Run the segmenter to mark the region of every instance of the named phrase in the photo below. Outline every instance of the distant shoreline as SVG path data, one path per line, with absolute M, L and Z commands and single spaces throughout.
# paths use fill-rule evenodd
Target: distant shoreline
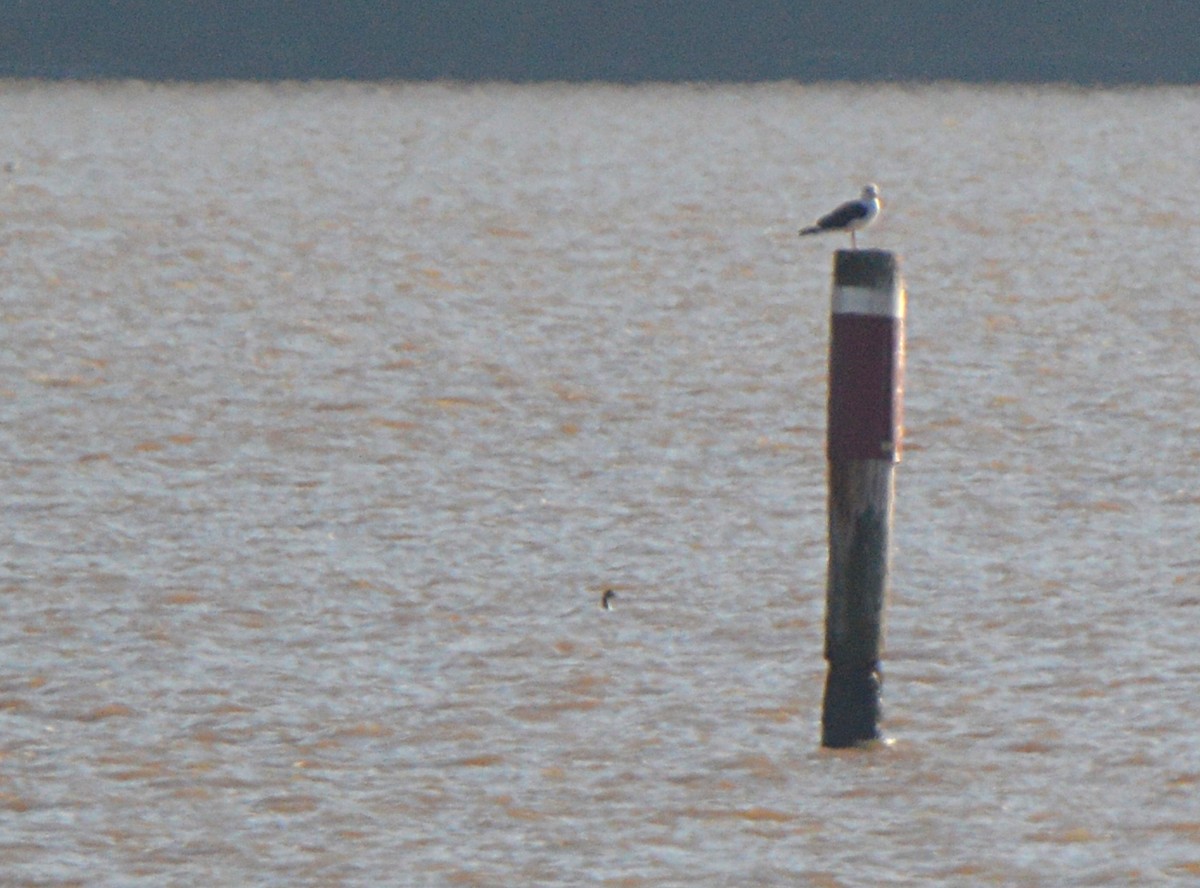
M 299 12 L 292 4 L 96 4 L 87 0 L 62 0 L 53 4 L 5 4 L 5 27 L 0 33 L 0 78 L 177 82 L 325 80 L 430 82 L 713 83 L 802 82 L 1078 84 L 1082 86 L 1191 85 L 1200 83 L 1200 57 L 1194 42 L 1200 30 L 1200 4 L 1167 0 L 1133 4 L 1120 0 L 1065 0 L 1052 4 L 1015 4 L 999 17 L 991 5 L 951 0 L 911 0 L 903 5 L 851 0 L 829 5 L 745 0 L 733 15 L 727 0 L 655 5 L 622 0 L 603 3 L 458 0 L 451 4 L 390 0 L 367 4 L 340 4 Z

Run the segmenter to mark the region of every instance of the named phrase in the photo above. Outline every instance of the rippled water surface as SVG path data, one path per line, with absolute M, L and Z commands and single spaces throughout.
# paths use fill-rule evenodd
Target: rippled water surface
M 0 843 L 5 885 L 1090 885 L 1191 884 L 1200 877 L 1199 390 L 1195 305 L 1200 292 L 1200 92 L 1189 88 L 1109 92 L 928 87 L 84 86 L 0 84 L 0 444 L 4 517 L 0 562 Z M 885 694 L 887 747 L 836 754 L 818 749 L 825 553 L 824 403 L 830 255 L 844 237 L 796 239 L 795 230 L 867 182 L 881 184 L 886 214 L 859 242 L 899 252 L 910 295 L 906 457 L 899 467 Z M 617 589 L 616 610 L 597 607 L 604 588 Z

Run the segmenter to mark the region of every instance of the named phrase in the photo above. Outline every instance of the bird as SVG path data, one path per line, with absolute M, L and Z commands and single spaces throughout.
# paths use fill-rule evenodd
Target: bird
M 877 218 L 881 208 L 878 187 L 874 184 L 867 184 L 863 188 L 859 199 L 844 203 L 829 213 L 819 218 L 815 224 L 800 230 L 799 235 L 804 236 L 829 231 L 849 231 L 853 249 L 857 249 L 855 232 L 868 226 Z
M 611 602 L 615 600 L 617 596 L 614 590 L 608 589 L 604 591 L 601 600 L 601 607 L 605 610 L 612 610 L 612 606 Z

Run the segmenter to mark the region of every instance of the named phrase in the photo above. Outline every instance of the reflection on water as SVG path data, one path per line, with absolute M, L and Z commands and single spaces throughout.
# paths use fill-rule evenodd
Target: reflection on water
M 3 88 L 3 330 L 0 441 L 5 457 L 0 694 L 0 849 L 15 884 L 383 884 L 403 866 L 412 884 L 816 885 L 1185 883 L 1200 872 L 1200 754 L 1192 741 L 1200 680 L 1190 631 L 1199 602 L 1193 429 L 1200 424 L 1191 300 L 1200 287 L 1199 214 L 1178 183 L 1197 181 L 1195 89 L 1113 92 L 835 87 L 79 86 L 8 84 Z M 796 239 L 794 229 L 868 180 L 882 183 L 886 210 L 862 244 L 901 252 L 910 295 L 906 459 L 899 469 L 885 726 L 896 742 L 866 754 L 818 751 L 824 566 L 824 384 L 830 238 Z

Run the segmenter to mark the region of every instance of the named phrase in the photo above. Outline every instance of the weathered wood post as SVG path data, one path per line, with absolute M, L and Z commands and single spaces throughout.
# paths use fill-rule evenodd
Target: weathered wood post
M 835 253 L 832 298 L 827 437 L 829 548 L 827 583 L 825 655 L 829 665 L 822 717 L 822 746 L 840 748 L 880 738 L 879 728 L 884 607 L 888 589 L 895 464 L 899 459 L 902 429 L 905 293 L 895 255 L 883 250 L 839 250 Z

